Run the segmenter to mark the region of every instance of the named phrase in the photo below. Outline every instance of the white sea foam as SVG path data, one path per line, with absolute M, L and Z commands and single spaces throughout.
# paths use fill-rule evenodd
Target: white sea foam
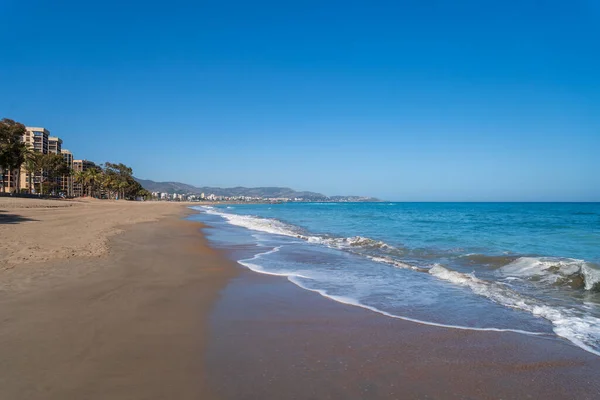
M 398 268 L 406 269 L 410 269 L 421 272 L 426 272 L 427 270 L 426 269 L 410 265 L 396 260 L 390 257 L 384 256 L 366 256 L 371 260 L 377 262 L 391 265 Z
M 313 236 L 299 236 L 311 243 L 315 243 L 325 245 L 329 247 L 342 249 L 349 248 L 355 248 L 359 247 L 377 249 L 393 249 L 393 247 L 382 241 L 379 241 L 364 237 L 358 236 L 343 238 L 336 238 Z
M 302 239 L 310 243 L 324 245 L 331 248 L 341 249 L 364 248 L 393 250 L 395 248 L 382 241 L 379 241 L 360 236 L 341 238 L 311 235 L 305 235 L 301 228 L 288 224 L 282 222 L 276 219 L 264 218 L 246 215 L 240 215 L 220 211 L 212 207 L 204 206 L 203 210 L 208 214 L 218 215 L 226 219 L 230 224 L 247 228 L 252 230 Z
M 267 275 L 285 277 L 289 279 L 291 277 L 298 277 L 306 279 L 313 279 L 308 276 L 287 271 L 283 272 L 275 272 L 267 271 L 261 266 L 257 264 L 251 263 L 244 261 L 239 261 L 238 263 L 246 267 L 255 272 Z
M 512 329 L 494 328 L 486 328 L 468 327 L 457 325 L 444 324 L 416 319 L 404 316 L 393 314 L 379 309 L 375 307 L 364 304 L 357 300 L 350 297 L 342 296 L 332 295 L 323 290 L 311 288 L 303 284 L 292 276 L 287 278 L 289 281 L 306 290 L 318 293 L 322 296 L 344 304 L 363 308 L 392 318 L 404 320 L 431 326 L 454 329 L 477 331 L 508 332 L 530 335 L 547 335 L 544 333 Z
M 261 218 L 252 216 L 242 215 L 220 212 L 213 208 L 209 208 L 204 211 L 208 214 L 218 215 L 226 219 L 230 224 L 247 228 L 248 229 L 274 234 L 295 237 L 299 237 L 299 232 L 297 232 L 293 226 L 284 223 L 275 219 Z
M 583 260 L 567 258 L 545 257 L 522 257 L 499 269 L 498 273 L 503 276 L 507 277 L 534 278 L 543 283 L 554 284 L 565 278 L 579 276 L 583 279 L 585 290 L 591 290 L 600 285 L 600 270 L 593 267 Z
M 544 304 L 537 300 L 520 294 L 503 285 L 479 279 L 472 274 L 465 274 L 451 270 L 436 264 L 428 271 L 431 275 L 458 285 L 467 287 L 476 294 L 487 298 L 501 305 L 525 311 L 549 321 L 553 324 L 553 329 L 556 334 L 568 340 L 587 351 L 600 356 L 600 319 L 595 317 L 577 315 L 575 311 L 558 307 L 554 308 Z
M 264 252 L 259 253 L 248 259 L 238 261 L 238 263 L 254 271 L 259 273 L 268 275 L 288 277 L 292 276 L 299 277 L 307 279 L 311 279 L 311 277 L 293 272 L 289 271 L 273 272 L 265 270 L 262 266 L 257 264 L 249 261 L 254 261 L 259 259 L 265 256 L 278 252 L 283 246 L 278 246 Z
M 468 288 L 474 293 L 504 306 L 528 312 L 551 322 L 557 335 L 569 340 L 581 348 L 600 356 L 600 318 L 578 314 L 573 310 L 549 306 L 535 299 L 517 293 L 504 283 L 486 281 L 478 278 L 473 274 L 465 274 L 450 270 L 438 264 L 428 269 L 412 266 L 384 255 L 372 255 L 358 252 L 373 261 L 387 264 L 400 268 L 426 272 L 439 279 Z M 600 289 L 600 271 L 582 260 L 568 259 L 523 257 L 499 269 L 498 273 L 504 281 L 520 280 L 535 277 L 542 282 L 554 283 L 562 277 L 581 273 L 587 290 Z M 356 252 L 357 248 L 368 249 L 394 249 L 386 243 L 358 236 L 347 238 L 335 238 L 320 236 L 306 235 L 300 228 L 272 219 L 226 213 L 209 206 L 198 208 L 207 213 L 221 216 L 231 224 L 257 231 L 297 238 L 332 248 Z M 313 289 L 301 283 L 297 278 L 314 279 L 292 271 L 268 271 L 253 261 L 280 250 L 279 246 L 266 252 L 258 254 L 250 259 L 240 261 L 241 264 L 258 273 L 287 277 L 293 283 L 305 289 L 313 291 L 339 302 L 364 308 L 391 317 L 441 327 L 470 330 L 509 332 L 537 335 L 541 333 L 510 329 L 490 328 L 476 328 L 429 322 L 389 313 L 347 297 L 333 296 L 322 290 Z
M 326 291 L 317 289 L 311 288 L 303 284 L 296 278 L 313 279 L 312 277 L 292 271 L 268 271 L 263 267 L 254 261 L 279 251 L 284 246 L 278 246 L 264 252 L 259 253 L 248 259 L 237 261 L 242 265 L 258 273 L 275 276 L 287 277 L 289 281 L 304 289 L 318 293 L 325 297 L 329 298 L 338 302 L 367 309 L 389 317 L 405 320 L 432 326 L 456 329 L 480 331 L 511 332 L 530 335 L 544 335 L 544 333 L 535 332 L 513 329 L 468 327 L 456 325 L 444 324 L 421 320 L 394 314 L 361 303 L 357 300 L 348 297 L 329 295 Z M 380 262 L 389 263 L 399 268 L 418 269 L 418 268 L 388 258 L 376 257 L 369 257 L 370 259 Z

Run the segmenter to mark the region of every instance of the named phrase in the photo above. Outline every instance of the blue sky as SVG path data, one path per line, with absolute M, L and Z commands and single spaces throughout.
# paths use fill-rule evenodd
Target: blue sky
M 138 177 L 219 186 L 285 186 L 330 194 L 360 194 L 405 201 L 600 201 L 600 3 L 596 1 L 288 1 L 132 2 L 28 1 L 0 0 L 1 87 L 0 116 L 49 129 L 79 158 L 130 164 Z

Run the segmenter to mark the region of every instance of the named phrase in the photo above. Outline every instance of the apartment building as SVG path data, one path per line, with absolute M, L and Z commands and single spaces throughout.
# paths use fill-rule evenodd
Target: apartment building
M 72 174 L 59 177 L 56 182 L 58 191 L 70 197 L 75 196 L 81 196 L 85 194 L 82 185 L 75 182 L 74 173 L 78 171 L 83 172 L 91 168 L 97 168 L 96 164 L 88 160 L 74 160 L 73 154 L 68 150 L 62 148 L 63 142 L 59 137 L 54 136 L 50 136 L 50 131 L 42 127 L 26 127 L 26 131 L 23 135 L 22 140 L 30 149 L 37 153 L 62 155 L 63 159 L 71 170 Z M 24 163 L 19 171 L 7 172 L 0 175 L 0 191 L 12 192 L 18 190 L 25 192 L 38 193 L 42 178 L 48 177 L 40 172 L 29 175 Z
M 61 154 L 62 146 L 63 141 L 60 138 L 56 137 L 48 137 L 48 153 L 51 154 Z
M 56 155 L 62 154 L 61 149 L 62 151 L 62 145 L 63 141 L 59 138 L 57 137 L 49 136 L 48 139 L 48 154 L 58 154 Z M 62 180 L 66 177 L 57 177 L 55 183 L 57 188 L 62 188 Z
M 33 147 L 33 151 L 39 152 L 43 154 L 48 154 L 50 132 L 46 129 L 42 127 L 26 127 L 26 133 L 24 134 L 23 141 L 31 147 Z
M 15 171 L 9 171 L 8 169 L 4 169 L 4 170 L 0 168 L 0 191 L 4 192 L 9 193 L 13 192 L 18 184 L 18 180 L 19 176 Z
M 74 196 L 74 190 L 73 183 L 74 179 L 73 174 L 61 177 L 60 184 L 60 188 L 61 192 L 65 194 L 66 196 L 70 197 Z M 73 155 L 69 150 L 65 149 L 61 149 L 61 153 L 66 164 L 67 164 L 71 171 L 73 171 L 74 162 Z
M 87 160 L 73 160 L 72 171 L 73 169 L 73 174 L 77 174 L 79 172 L 84 172 L 92 168 L 96 168 L 96 164 L 94 162 Z M 82 184 L 73 180 L 73 196 L 80 197 L 84 195 L 84 189 Z
M 42 127 L 26 127 L 26 132 L 24 135 L 24 142 L 36 152 L 44 154 L 48 154 L 50 132 L 46 129 Z M 21 189 L 29 190 L 29 175 L 23 166 L 21 169 Z M 43 173 L 38 172 L 34 174 L 31 180 L 33 184 L 31 191 L 35 192 L 39 185 L 42 179 Z
M 31 149 L 35 152 L 44 154 L 48 154 L 49 150 L 49 146 L 50 132 L 46 129 L 42 127 L 26 127 L 26 131 L 21 140 Z M 24 164 L 19 172 L 19 191 L 29 191 L 30 177 L 26 170 Z M 31 190 L 33 193 L 39 185 L 41 177 L 40 172 L 33 175 L 31 180 L 33 184 Z M 52 138 L 57 140 L 54 145 L 60 148 L 62 141 L 57 138 Z M 16 176 L 18 174 L 14 174 L 15 182 L 17 181 Z
M 22 142 L 26 143 L 27 146 L 37 152 L 41 152 L 45 154 L 48 152 L 48 140 L 50 132 L 42 127 L 26 127 L 26 131 L 22 138 Z M 2 177 L 1 182 L 4 192 L 14 192 L 18 185 L 20 189 L 29 189 L 29 178 L 23 166 L 20 171 L 5 171 Z

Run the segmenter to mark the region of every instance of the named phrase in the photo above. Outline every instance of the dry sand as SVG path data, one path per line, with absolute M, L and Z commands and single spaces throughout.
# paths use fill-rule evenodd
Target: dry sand
M 0 275 L 4 290 L 0 290 L 0 399 L 206 399 L 212 397 L 204 381 L 203 360 L 208 314 L 220 289 L 235 271 L 232 264 L 208 246 L 199 231 L 200 224 L 181 220 L 187 210 L 182 205 L 164 203 L 90 202 L 80 203 L 62 202 L 19 201 L 12 204 L 2 203 L 4 214 L 0 229 L 5 260 Z M 27 246 L 28 251 L 21 251 L 19 246 Z M 85 257 L 71 257 L 82 252 Z
M 163 217 L 180 213 L 183 207 L 182 203 L 154 202 L 137 202 L 98 200 L 94 199 L 65 201 L 10 198 L 0 198 L 0 270 L 9 269 L 21 264 L 59 259 L 67 259 L 72 257 L 99 256 L 107 251 L 107 241 L 109 237 L 121 232 L 125 226 L 141 222 L 155 221 Z

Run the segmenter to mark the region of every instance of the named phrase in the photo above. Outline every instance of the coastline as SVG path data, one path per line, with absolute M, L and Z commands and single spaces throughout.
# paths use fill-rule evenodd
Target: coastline
M 219 298 L 211 315 L 212 338 L 207 351 L 208 373 L 213 387 L 226 399 L 251 398 L 276 399 L 289 392 L 291 398 L 371 398 L 510 399 L 533 398 L 564 399 L 572 398 L 593 399 L 600 397 L 600 358 L 564 339 L 549 335 L 535 336 L 512 332 L 481 331 L 438 326 L 385 316 L 367 309 L 335 301 L 295 285 L 286 278 L 269 272 L 261 273 L 239 265 L 240 273 L 230 281 Z M 247 258 L 253 254 L 223 238 L 237 231 L 226 224 L 216 223 L 204 230 L 212 245 L 228 253 L 232 259 Z
M 194 211 L 181 204 L 161 209 L 123 203 L 118 207 L 141 207 L 141 214 L 129 208 L 117 212 L 113 203 L 87 205 L 88 222 L 112 218 L 110 234 L 88 235 L 86 239 L 108 243 L 104 253 L 79 257 L 55 257 L 48 260 L 17 264 L 0 271 L 3 283 L 0 299 L 0 397 L 36 399 L 84 398 L 89 399 L 198 399 L 364 398 L 381 399 L 413 398 L 476 399 L 566 398 L 594 399 L 600 396 L 600 359 L 563 341 L 508 333 L 464 331 L 429 326 L 395 319 L 331 300 L 300 288 L 283 278 L 255 273 L 231 260 L 229 249 L 209 244 L 207 225 L 182 219 Z M 10 212 L 24 219 L 2 228 L 15 232 L 29 225 L 53 229 L 70 211 L 54 209 Z M 115 211 L 110 218 L 105 214 L 108 209 Z

